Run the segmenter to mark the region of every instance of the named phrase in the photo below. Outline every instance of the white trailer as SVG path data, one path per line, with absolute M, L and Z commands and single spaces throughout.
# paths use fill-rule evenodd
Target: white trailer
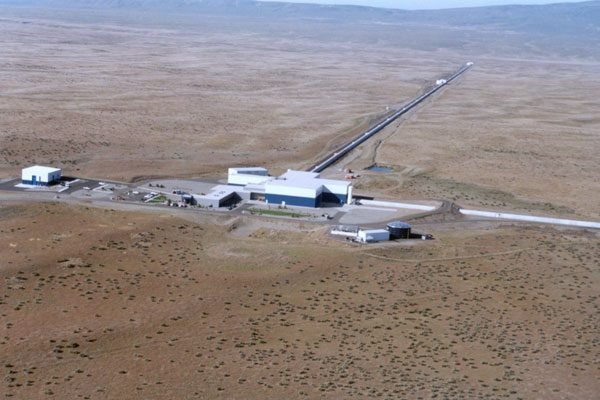
M 385 241 L 390 241 L 390 234 L 388 230 L 382 229 L 364 230 L 360 229 L 358 233 L 358 240 L 363 243 L 369 243 Z

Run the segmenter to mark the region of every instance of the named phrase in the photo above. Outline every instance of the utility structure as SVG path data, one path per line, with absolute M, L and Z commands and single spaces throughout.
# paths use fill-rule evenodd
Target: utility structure
M 438 79 L 434 87 L 411 101 L 393 114 L 387 117 L 372 128 L 361 134 L 326 157 L 321 161 L 308 169 L 308 171 L 320 173 L 321 172 L 341 159 L 357 147 L 378 133 L 401 116 L 405 114 L 457 78 L 474 65 L 474 62 L 468 62 L 462 66 L 459 70 L 449 77 L 445 79 Z
M 22 169 L 21 180 L 23 185 L 42 186 L 47 186 L 59 182 L 61 178 L 62 174 L 61 169 L 57 168 L 50 167 L 44 166 L 37 165 L 29 167 Z

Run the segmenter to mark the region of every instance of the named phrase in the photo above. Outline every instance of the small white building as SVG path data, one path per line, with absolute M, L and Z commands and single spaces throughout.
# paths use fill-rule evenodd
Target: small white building
M 229 168 L 228 173 L 228 184 L 231 185 L 243 186 L 250 185 L 261 184 L 267 181 L 269 178 L 267 169 L 259 167 L 250 167 L 246 168 Z
M 353 240 L 358 238 L 358 233 L 360 230 L 360 226 L 350 225 L 339 225 L 331 227 L 330 234 L 336 236 L 342 236 L 348 239 L 353 239 Z
M 22 184 L 37 186 L 47 186 L 50 184 L 59 182 L 61 178 L 62 174 L 62 170 L 58 168 L 49 167 L 36 165 L 34 166 L 22 169 Z
M 243 197 L 239 195 L 244 191 L 240 191 L 238 186 L 224 185 L 217 185 L 211 189 L 211 191 L 206 194 L 200 195 L 192 195 L 195 203 L 201 206 L 206 207 L 218 208 L 230 204 L 239 202 Z
M 382 229 L 364 230 L 360 229 L 358 233 L 358 240 L 363 243 L 368 243 L 386 241 L 390 241 L 390 233 L 388 230 Z

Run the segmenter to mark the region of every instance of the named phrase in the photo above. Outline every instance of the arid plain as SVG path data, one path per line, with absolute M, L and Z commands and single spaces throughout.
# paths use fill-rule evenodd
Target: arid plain
M 360 247 L 329 239 L 324 226 L 290 222 L 261 222 L 245 217 L 122 212 L 70 204 L 2 201 L 0 205 L 0 354 L 3 396 L 14 398 L 150 399 L 197 398 L 497 398 L 592 399 L 598 394 L 600 239 L 594 232 L 507 223 L 467 221 L 455 215 L 413 221 L 416 227 L 434 234 L 436 241 Z M 346 164 L 362 172 L 357 190 L 400 199 L 449 199 L 463 205 L 592 219 L 600 219 L 600 120 L 596 95 L 600 88 L 598 54 L 562 54 L 560 45 L 525 39 L 515 34 L 414 27 L 349 26 L 305 21 L 282 30 L 246 23 L 219 29 L 219 20 L 204 19 L 194 27 L 187 18 L 182 25 L 75 18 L 12 9 L 0 21 L 0 85 L 0 175 L 16 176 L 24 163 L 61 165 L 67 174 L 127 181 L 147 176 L 222 176 L 229 165 L 264 165 L 276 171 L 305 167 L 385 112 L 407 100 L 467 60 L 477 62 L 475 69 L 351 156 Z M 360 170 L 373 163 L 394 167 L 394 173 L 378 174 Z

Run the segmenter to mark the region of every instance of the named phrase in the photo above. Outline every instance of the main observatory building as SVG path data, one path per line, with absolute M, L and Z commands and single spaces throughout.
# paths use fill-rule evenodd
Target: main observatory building
M 250 198 L 263 198 L 268 204 L 297 206 L 318 208 L 324 205 L 338 205 L 349 204 L 352 200 L 352 183 L 344 180 L 321 179 L 320 173 L 290 170 L 278 177 L 268 176 L 263 168 L 229 168 L 228 184 L 232 185 L 243 186 L 243 191 L 250 193 Z

